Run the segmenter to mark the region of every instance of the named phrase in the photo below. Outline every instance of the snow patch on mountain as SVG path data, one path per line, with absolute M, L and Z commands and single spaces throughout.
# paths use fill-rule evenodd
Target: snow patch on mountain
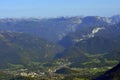
M 104 30 L 106 28 L 102 27 L 96 27 L 98 28 L 94 28 L 91 32 L 91 33 L 86 35 L 82 35 L 82 38 L 78 39 L 74 39 L 73 41 L 75 42 L 79 42 L 85 40 L 89 38 L 93 38 L 97 32 L 98 33 L 100 30 Z
M 101 30 L 106 28 L 102 27 L 100 28 L 99 26 L 98 28 L 94 28 L 92 31 L 92 33 L 93 35 L 100 31 Z
M 72 41 L 76 42 L 79 42 L 85 40 L 82 38 L 80 39 L 75 39 Z
M 103 27 L 96 27 L 98 28 L 94 28 L 92 31 L 92 33 L 91 33 L 86 36 L 87 38 L 91 38 L 95 36 L 95 34 L 99 32 L 101 30 L 106 29 Z

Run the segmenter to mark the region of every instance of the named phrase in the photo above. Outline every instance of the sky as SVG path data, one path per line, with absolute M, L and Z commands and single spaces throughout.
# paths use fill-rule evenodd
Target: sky
M 52 17 L 69 16 L 110 16 L 118 14 L 120 14 L 120 0 L 0 0 L 0 18 L 13 17 L 19 18 L 20 17 Z

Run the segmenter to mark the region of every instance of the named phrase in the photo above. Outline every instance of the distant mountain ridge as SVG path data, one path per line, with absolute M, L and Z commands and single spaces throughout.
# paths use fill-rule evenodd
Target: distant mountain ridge
M 0 29 L 3 30 L 7 30 L 17 32 L 23 32 L 38 36 L 40 36 L 40 37 L 48 40 L 53 42 L 56 41 L 57 41 L 63 38 L 67 34 L 71 32 L 74 32 L 76 28 L 75 29 L 76 25 L 78 25 L 79 24 L 81 20 L 80 19 L 75 17 L 68 18 L 60 17 L 62 18 L 58 18 L 42 19 L 31 18 L 25 19 L 0 19 Z
M 80 16 L 74 17 L 64 17 L 44 19 L 36 18 L 16 19 L 12 18 L 0 19 L 0 29 L 3 30 L 8 30 L 16 32 L 23 32 L 31 34 L 38 36 L 39 36 L 50 41 L 55 42 L 53 41 L 57 42 L 62 39 L 62 38 L 70 33 L 74 32 L 80 28 L 84 27 L 93 26 L 102 26 L 106 25 L 105 26 L 118 23 L 120 20 L 120 18 L 119 18 L 115 16 L 120 16 L 118 15 L 111 17 L 104 17 L 94 16 L 78 17 Z

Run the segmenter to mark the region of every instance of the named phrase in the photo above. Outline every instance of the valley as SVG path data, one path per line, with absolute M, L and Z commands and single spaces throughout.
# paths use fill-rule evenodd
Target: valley
M 74 17 L 63 17 L 44 19 L 34 18 L 30 18 L 20 19 L 10 18 L 0 19 L 0 80 L 92 80 L 103 74 L 108 70 L 110 70 L 120 62 L 120 20 L 119 15 L 114 15 L 116 16 L 108 17 L 92 16 L 78 17 L 80 16 Z

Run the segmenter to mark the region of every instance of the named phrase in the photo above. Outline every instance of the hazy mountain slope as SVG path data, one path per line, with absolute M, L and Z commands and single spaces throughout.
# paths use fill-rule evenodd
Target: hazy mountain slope
M 119 41 L 120 37 L 119 39 L 120 33 L 120 23 L 112 25 L 107 26 L 109 25 L 105 26 L 86 26 L 77 30 L 74 32 L 70 34 L 69 34 L 63 38 L 63 39 L 59 41 L 59 45 L 60 44 L 65 47 L 68 47 L 73 45 L 79 42 L 90 39 L 91 38 L 98 37 L 102 37 L 107 39 L 114 40 L 115 42 L 115 40 Z
M 18 32 L 24 32 L 29 33 L 34 35 L 39 36 L 43 38 L 54 42 L 54 41 L 58 41 L 62 39 L 62 38 L 68 34 L 73 32 L 77 30 L 81 30 L 81 33 L 84 32 L 85 28 L 89 28 L 94 26 L 99 27 L 101 27 L 109 25 L 118 23 L 120 20 L 120 18 L 116 17 L 119 15 L 117 15 L 112 17 L 106 17 L 94 16 L 78 17 L 80 16 L 74 17 L 64 17 L 52 18 L 46 19 L 34 18 L 20 19 L 8 18 L 4 19 L 0 19 L 0 29 L 4 30 L 8 30 Z
M 108 17 L 90 16 L 89 16 L 81 18 L 79 17 L 62 17 L 58 18 L 42 19 L 31 18 L 25 19 L 0 19 L 0 29 L 3 30 L 10 31 L 8 32 L 4 32 L 4 31 L 0 33 L 0 53 L 1 59 L 2 59 L 0 63 L 4 66 L 3 62 L 7 63 L 5 62 L 12 63 L 16 63 L 14 64 L 21 63 L 27 63 L 33 61 L 46 61 L 53 59 L 53 57 L 66 59 L 71 62 L 76 64 L 82 62 L 83 64 L 81 65 L 86 65 L 86 61 L 94 60 L 98 59 L 98 62 L 102 62 L 103 59 L 104 60 L 104 55 L 107 59 L 110 58 L 106 55 L 111 55 L 113 51 L 118 51 L 119 53 L 120 45 L 120 41 L 119 43 L 120 37 L 120 24 L 116 24 L 119 20 L 118 18 L 114 17 L 106 18 Z M 58 46 L 40 38 L 36 37 L 35 36 L 39 36 L 53 42 L 59 41 L 59 45 L 60 44 L 66 48 L 65 51 L 61 52 L 61 48 Z M 34 36 L 28 35 L 28 34 L 32 34 Z M 115 60 L 117 59 L 118 62 L 118 56 Z M 25 33 L 29 33 L 27 34 L 23 34 Z M 89 62 L 88 61 L 87 66 Z M 23 33 L 20 32 L 25 32 Z M 57 55 L 55 54 L 58 53 Z
M 55 42 L 53 41 L 57 41 L 61 39 L 67 34 L 71 32 L 74 32 L 76 29 L 76 24 L 77 26 L 80 22 L 81 24 L 81 21 L 79 17 L 77 18 L 78 17 L 73 17 L 69 18 L 59 17 L 61 18 L 57 18 L 41 19 L 34 18 L 22 19 L 0 19 L 0 29 L 4 30 L 8 30 L 18 32 L 24 32 L 29 33 L 34 35 L 39 36 L 46 39 Z
M 63 39 L 65 40 L 60 40 L 64 42 L 63 46 L 68 48 L 63 52 L 56 55 L 56 57 L 59 57 L 63 59 L 68 59 L 68 61 L 73 61 L 71 62 L 75 65 L 72 66 L 78 66 L 78 63 L 80 63 L 79 66 L 83 65 L 85 66 L 89 66 L 89 67 L 91 66 L 96 67 L 94 66 L 112 65 L 118 62 L 120 57 L 119 55 L 120 49 L 120 24 L 116 24 L 114 25 L 108 26 L 102 29 L 103 28 L 96 28 L 96 27 L 92 29 L 85 29 L 88 34 L 83 35 L 85 36 L 79 36 L 81 35 L 79 31 L 75 32 L 74 33 L 69 35 L 64 38 Z M 81 58 L 78 57 L 83 55 L 87 57 L 85 58 L 83 57 Z M 114 53 L 114 58 L 112 58 L 112 56 Z M 83 59 L 84 61 L 81 63 L 81 62 Z M 85 33 L 83 32 L 82 32 L 83 34 Z M 78 60 L 79 62 L 77 62 Z M 110 59 L 111 58 L 113 59 Z M 102 65 L 99 65 L 100 64 Z
M 109 18 L 96 16 L 88 16 L 81 19 L 81 22 L 82 20 L 81 24 L 77 25 L 76 31 L 72 33 L 71 33 L 66 36 L 61 40 L 59 41 L 59 45 L 60 44 L 65 47 L 67 47 L 71 46 L 77 42 L 78 42 L 89 37 L 92 37 L 98 32 L 105 29 L 107 27 L 113 24 L 111 21 L 113 19 Z
M 55 44 L 53 44 L 43 39 L 29 35 L 29 34 L 20 33 L 8 32 L 1 31 L 0 34 L 0 64 L 2 68 L 2 66 L 4 67 L 8 64 L 10 63 L 15 64 L 26 64 L 33 61 L 41 61 L 39 62 L 45 61 L 52 60 L 52 59 L 56 53 L 57 53 L 63 49 L 59 46 Z
M 87 58 L 85 54 L 84 55 L 85 52 L 78 47 L 76 46 L 74 46 L 70 48 L 64 50 L 64 52 L 60 53 L 59 52 L 56 56 L 56 58 L 61 58 L 65 59 L 69 61 L 81 61 L 81 62 L 86 60 Z

